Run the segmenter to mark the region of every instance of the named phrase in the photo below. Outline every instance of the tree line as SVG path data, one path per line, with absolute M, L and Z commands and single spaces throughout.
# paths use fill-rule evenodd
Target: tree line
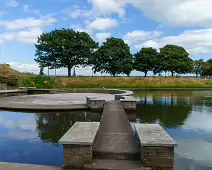
M 111 74 L 113 76 L 121 74 L 126 74 L 128 77 L 133 70 L 144 72 L 146 78 L 148 72 L 152 71 L 154 75 L 161 75 L 162 72 L 171 72 L 172 76 L 175 74 L 195 73 L 196 75 L 207 76 L 212 75 L 212 60 L 205 62 L 202 60 L 194 61 L 189 57 L 189 53 L 182 47 L 169 44 L 160 49 L 160 52 L 151 47 L 146 48 L 142 48 L 134 54 L 131 54 L 129 46 L 121 39 L 112 37 L 107 39 L 101 46 L 91 38 L 89 34 L 85 32 L 79 32 L 72 29 L 57 29 L 50 32 L 42 34 L 35 45 L 36 49 L 35 60 L 39 65 L 40 69 L 40 74 L 43 75 L 43 71 L 46 66 L 49 69 L 68 68 L 68 76 L 72 76 L 71 71 L 73 67 L 84 66 L 91 66 L 94 73 L 98 72 Z

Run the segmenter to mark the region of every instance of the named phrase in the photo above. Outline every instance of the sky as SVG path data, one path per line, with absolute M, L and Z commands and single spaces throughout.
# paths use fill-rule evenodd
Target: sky
M 158 50 L 167 44 L 172 44 L 182 46 L 189 52 L 190 56 L 193 60 L 202 59 L 206 60 L 211 57 L 212 49 L 212 11 L 211 13 L 212 0 L 0 0 L 0 63 L 9 63 L 11 67 L 20 71 L 24 71 L 38 73 L 39 69 L 37 65 L 34 61 L 35 55 L 35 49 L 34 45 L 40 35 L 44 32 L 48 32 L 54 29 L 67 28 L 71 28 L 80 31 L 88 32 L 92 38 L 100 44 L 110 37 L 122 38 L 130 47 L 133 54 L 143 47 L 153 47 Z M 76 75 L 92 75 L 92 71 L 90 67 L 84 68 L 76 68 Z M 56 74 L 67 75 L 67 69 L 58 69 Z M 143 73 L 133 71 L 132 75 L 143 75 Z M 50 74 L 54 74 L 53 69 Z M 99 72 L 97 75 L 101 75 Z

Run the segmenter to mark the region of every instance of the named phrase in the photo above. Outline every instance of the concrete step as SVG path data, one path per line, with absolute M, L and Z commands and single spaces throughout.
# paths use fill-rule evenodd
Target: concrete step
M 105 159 L 93 159 L 93 162 L 90 164 L 85 165 L 85 169 L 88 170 L 96 170 L 94 169 L 103 170 L 151 170 L 151 168 L 146 168 L 142 167 L 141 162 L 139 161 L 122 160 L 113 160 Z
M 95 151 L 94 149 L 93 153 L 93 157 L 96 159 L 108 159 L 123 160 L 140 160 L 141 158 L 141 154 L 139 153 L 131 153 L 127 152 L 129 153 L 113 152 L 109 152 Z
M 120 133 L 108 134 L 102 134 L 96 136 L 96 141 L 93 148 L 93 154 L 94 158 L 109 159 L 128 160 L 140 160 L 141 150 L 137 141 L 135 138 L 134 134 L 129 134 L 123 133 L 125 134 Z

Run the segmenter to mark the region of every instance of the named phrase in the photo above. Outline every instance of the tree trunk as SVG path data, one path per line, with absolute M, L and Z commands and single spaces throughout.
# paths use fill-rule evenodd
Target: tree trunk
M 68 66 L 68 77 L 71 77 L 71 71 L 72 67 L 70 66 Z
M 48 68 L 48 77 L 49 75 L 49 66 Z
M 147 77 L 147 73 L 146 71 L 144 77 Z
M 196 78 L 198 78 L 198 75 L 196 71 Z
M 173 78 L 174 75 L 174 71 L 171 71 L 172 75 Z

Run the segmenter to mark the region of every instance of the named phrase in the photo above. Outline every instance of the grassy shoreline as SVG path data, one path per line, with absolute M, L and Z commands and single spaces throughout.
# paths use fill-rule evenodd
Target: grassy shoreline
M 161 88 L 159 89 L 168 88 L 176 88 L 174 89 L 183 88 L 212 88 L 212 79 L 200 79 L 190 78 L 164 77 L 153 77 L 149 78 L 131 77 L 84 77 L 70 78 L 66 77 L 68 78 L 56 78 L 57 85 L 54 87 L 59 88 L 115 88 L 136 89 L 154 89 Z

